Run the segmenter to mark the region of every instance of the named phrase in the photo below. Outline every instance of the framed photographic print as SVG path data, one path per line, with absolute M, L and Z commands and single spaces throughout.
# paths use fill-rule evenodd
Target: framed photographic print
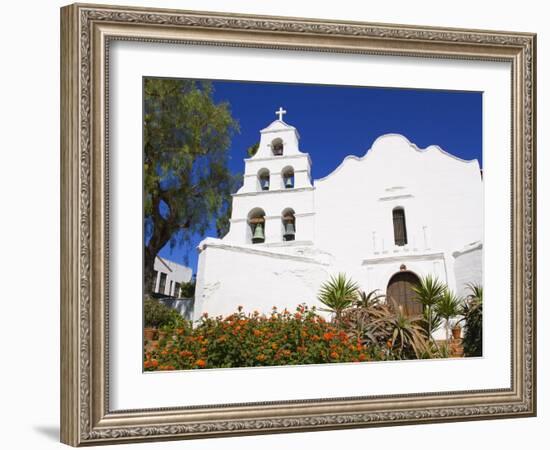
M 62 167 L 62 380 L 61 441 L 74 446 L 128 442 L 528 416 L 536 415 L 535 282 L 535 134 L 536 35 L 528 33 L 456 29 L 74 4 L 61 9 Z

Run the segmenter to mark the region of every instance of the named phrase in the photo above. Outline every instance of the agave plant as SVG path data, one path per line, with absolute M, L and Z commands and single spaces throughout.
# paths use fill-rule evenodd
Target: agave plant
M 420 302 L 423 306 L 424 317 L 427 324 L 427 329 L 428 337 L 431 338 L 432 332 L 436 330 L 438 326 L 438 317 L 434 310 L 435 306 L 446 290 L 446 286 L 435 277 L 428 275 L 421 279 L 419 284 L 418 284 L 412 288 L 416 295 L 416 300 Z
M 380 318 L 385 312 L 385 308 L 381 302 L 385 295 L 379 294 L 377 289 L 367 293 L 360 291 L 357 299 L 352 307 L 345 310 L 342 315 L 340 323 L 350 336 L 360 340 L 364 344 L 369 343 L 379 343 L 383 338 L 369 326 L 373 321 Z
M 425 331 L 422 325 L 422 316 L 408 316 L 403 310 L 402 306 L 394 302 L 393 307 L 384 307 L 384 313 L 379 318 L 373 321 L 371 325 L 372 331 L 383 330 L 387 333 L 387 345 L 396 351 L 399 358 L 405 357 L 412 351 L 417 358 L 421 358 L 430 353 L 430 349 L 427 343 Z
M 318 300 L 328 308 L 320 308 L 320 310 L 330 312 L 334 314 L 334 318 L 336 322 L 340 321 L 343 311 L 353 305 L 358 300 L 358 285 L 350 279 L 347 278 L 345 274 L 340 273 L 336 276 L 331 276 L 330 280 L 326 282 L 322 285 L 318 294 Z
M 356 307 L 363 308 L 369 308 L 374 307 L 380 304 L 380 300 L 385 298 L 385 294 L 378 294 L 379 290 L 376 289 L 366 293 L 360 290 L 358 298 L 355 304 Z
M 446 339 L 449 343 L 450 335 L 450 325 L 451 319 L 461 314 L 463 300 L 448 289 L 447 288 L 439 298 L 434 308 L 435 314 L 445 320 Z

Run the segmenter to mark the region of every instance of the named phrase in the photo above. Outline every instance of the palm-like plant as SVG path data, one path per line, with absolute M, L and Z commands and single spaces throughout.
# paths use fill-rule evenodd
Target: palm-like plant
M 424 316 L 427 323 L 427 329 L 428 337 L 431 338 L 432 333 L 437 327 L 437 315 L 433 313 L 435 306 L 445 292 L 446 288 L 445 284 L 439 281 L 437 277 L 433 277 L 429 275 L 421 279 L 419 284 L 418 284 L 412 288 L 416 295 L 416 300 L 420 302 L 423 306 Z
M 334 314 L 336 322 L 339 322 L 343 311 L 353 305 L 358 298 L 358 285 L 350 279 L 347 278 L 345 274 L 340 273 L 336 276 L 331 276 L 330 280 L 326 282 L 322 285 L 318 295 L 318 300 L 328 308 L 321 308 L 321 310 L 330 312 Z
M 435 314 L 445 320 L 445 325 L 446 337 L 447 343 L 450 338 L 450 323 L 451 319 L 461 314 L 462 299 L 460 298 L 451 291 L 449 289 L 445 289 L 443 293 L 439 298 L 434 308 Z
M 480 303 L 482 303 L 483 299 L 483 286 L 478 284 L 473 283 L 469 283 L 465 285 L 470 292 L 470 295 L 467 297 Z

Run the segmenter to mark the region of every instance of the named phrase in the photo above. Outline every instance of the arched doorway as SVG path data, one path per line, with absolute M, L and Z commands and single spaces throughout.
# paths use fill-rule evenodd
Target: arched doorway
M 413 286 L 417 285 L 420 281 L 418 277 L 413 272 L 407 271 L 402 271 L 393 275 L 388 283 L 386 297 L 391 306 L 393 298 L 397 305 L 402 306 L 404 313 L 409 316 L 420 315 L 422 314 L 422 304 L 414 299 L 416 295 L 413 290 Z

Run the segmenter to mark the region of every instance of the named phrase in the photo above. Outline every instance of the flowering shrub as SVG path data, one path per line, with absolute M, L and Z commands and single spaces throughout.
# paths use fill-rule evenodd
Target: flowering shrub
M 175 328 L 182 325 L 183 319 L 177 311 L 166 306 L 159 301 L 148 297 L 144 302 L 144 323 L 145 327 L 149 327 L 158 328 L 166 326 Z
M 327 322 L 313 310 L 301 304 L 293 313 L 286 310 L 280 312 L 274 307 L 270 315 L 262 315 L 257 312 L 245 314 L 240 306 L 237 312 L 225 318 L 220 317 L 210 318 L 206 313 L 195 327 L 188 322 L 172 331 L 172 335 L 160 341 L 157 348 L 145 352 L 144 365 L 145 370 L 172 370 L 232 367 L 270 366 L 348 362 L 358 362 L 386 358 L 387 351 L 381 351 L 352 338 L 333 324 Z

